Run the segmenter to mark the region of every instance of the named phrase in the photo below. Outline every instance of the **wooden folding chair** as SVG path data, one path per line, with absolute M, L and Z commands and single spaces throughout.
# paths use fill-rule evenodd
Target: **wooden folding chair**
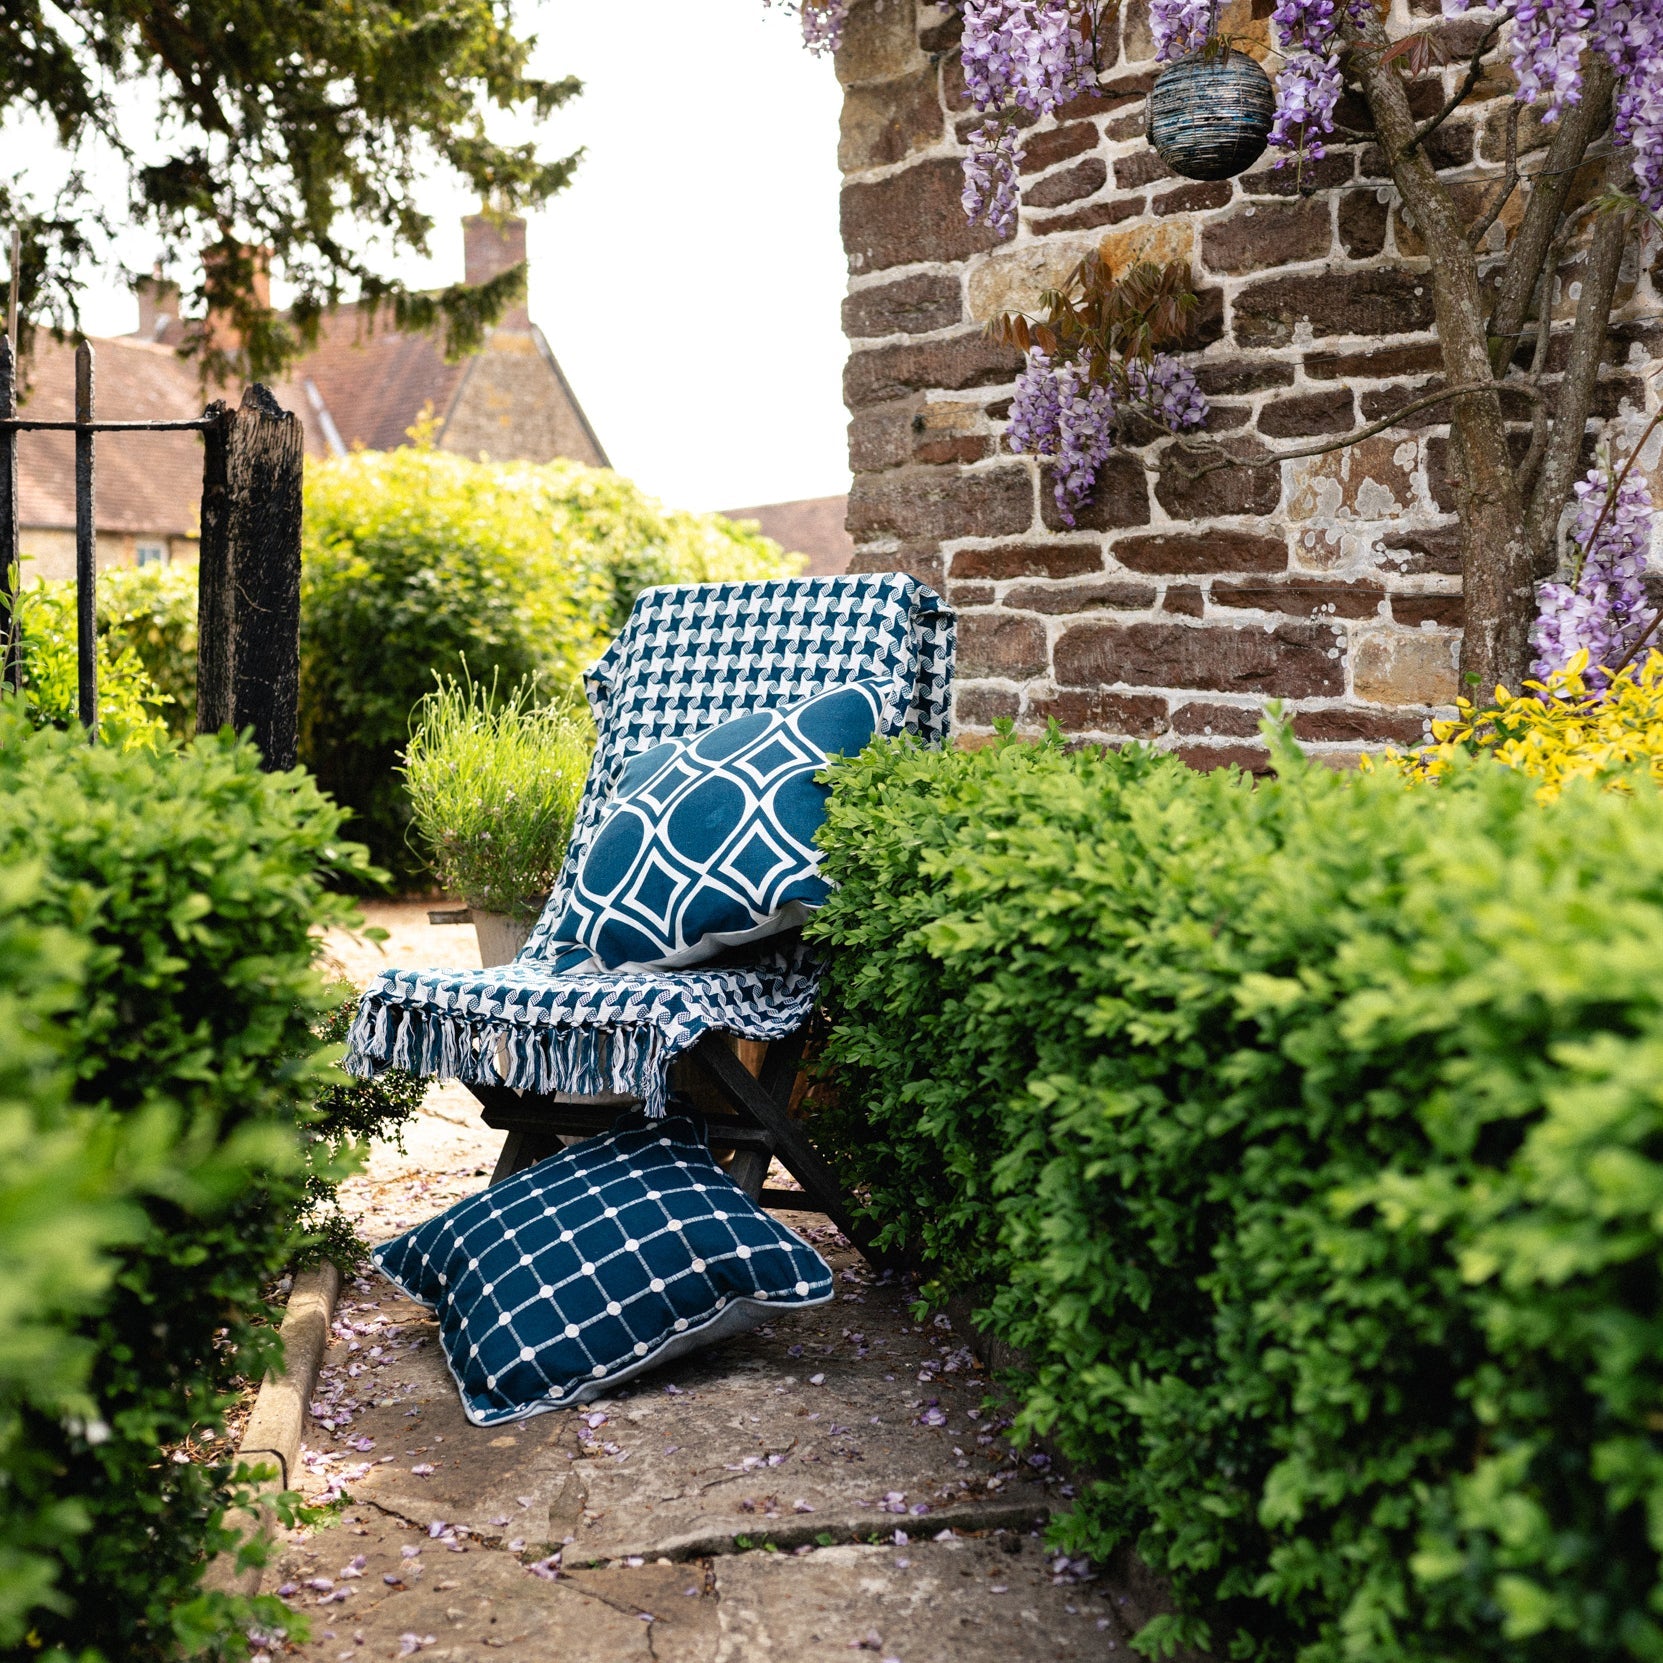
M 598 742 L 564 867 L 534 932 L 512 964 L 475 971 L 389 970 L 363 995 L 345 1066 L 364 1075 L 388 1066 L 462 1080 L 480 1101 L 486 1123 L 508 1134 L 493 1183 L 556 1151 L 565 1142 L 608 1130 L 624 1103 L 640 1101 L 649 1115 L 663 1112 L 672 1086 L 691 1095 L 736 1181 L 763 1204 L 818 1209 L 870 1256 L 872 1234 L 858 1223 L 836 1174 L 790 1111 L 819 976 L 809 950 L 786 936 L 683 970 L 597 972 L 585 952 L 554 939 L 579 862 L 603 820 L 617 779 L 628 758 L 752 710 L 778 708 L 850 682 L 876 678 L 912 691 L 896 726 L 930 744 L 946 738 L 953 641 L 953 617 L 931 590 L 901 573 L 687 586 L 644 591 L 619 637 L 586 678 Z M 802 1192 L 766 1188 L 768 1166 L 776 1157 Z

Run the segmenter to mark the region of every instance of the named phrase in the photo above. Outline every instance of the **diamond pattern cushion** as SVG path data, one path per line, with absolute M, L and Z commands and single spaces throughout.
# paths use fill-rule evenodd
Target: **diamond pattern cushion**
M 725 947 L 783 932 L 801 924 L 827 893 L 813 836 L 824 818 L 828 789 L 814 782 L 833 754 L 857 754 L 883 725 L 906 691 L 898 684 L 864 680 L 833 688 L 775 710 L 759 709 L 723 721 L 694 736 L 658 744 L 626 761 L 608 812 L 575 875 L 565 911 L 554 927 L 550 947 L 571 943 L 590 948 L 599 966 L 684 967 L 713 957 Z
M 816 1305 L 832 1299 L 832 1272 L 819 1255 L 758 1207 L 719 1169 L 693 1119 L 678 1113 L 649 1121 L 634 1113 L 621 1118 L 610 1133 L 578 1144 L 460 1203 L 372 1253 L 375 1264 L 407 1295 L 437 1312 L 443 1346 L 469 1421 L 478 1426 L 516 1420 L 598 1397 L 635 1374 L 751 1326 L 768 1310 Z

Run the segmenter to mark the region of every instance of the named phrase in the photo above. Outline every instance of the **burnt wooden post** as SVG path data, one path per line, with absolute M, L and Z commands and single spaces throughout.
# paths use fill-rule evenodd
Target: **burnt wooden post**
M 211 733 L 233 724 L 231 575 L 228 542 L 228 452 L 236 413 L 223 401 L 216 400 L 204 411 L 204 470 L 200 514 L 198 585 L 198 671 L 197 675 L 198 733 Z
M 98 723 L 97 688 L 95 435 L 92 426 L 95 415 L 94 355 L 90 342 L 83 339 L 76 351 L 74 464 L 76 503 L 76 570 L 78 713 L 83 726 L 95 737 Z
M 16 596 L 20 581 L 20 544 L 16 429 L 0 425 L 0 612 L 0 687 L 21 688 L 20 640 L 15 617 Z M 16 417 L 16 363 L 10 339 L 0 336 L 0 424 Z
M 287 769 L 296 763 L 303 432 L 298 418 L 280 408 L 267 388 L 257 384 L 247 389 L 238 410 L 217 403 L 207 412 L 198 615 L 198 732 L 251 728 L 268 770 Z

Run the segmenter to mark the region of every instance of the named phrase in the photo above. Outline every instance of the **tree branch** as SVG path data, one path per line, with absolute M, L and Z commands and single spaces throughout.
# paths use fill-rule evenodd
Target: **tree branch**
M 1540 406 L 1545 403 L 1544 397 L 1534 385 L 1521 378 L 1497 384 L 1492 378 L 1478 383 L 1447 388 L 1419 397 L 1382 418 L 1345 435 L 1320 443 L 1272 453 L 1259 457 L 1239 457 L 1228 451 L 1217 441 L 1179 440 L 1173 448 L 1192 454 L 1212 451 L 1206 464 L 1193 470 L 1178 464 L 1178 471 L 1191 481 L 1228 466 L 1253 468 L 1273 466 L 1286 461 L 1330 453 L 1353 445 L 1401 423 L 1406 417 L 1450 399 L 1493 389 L 1498 385 L 1532 399 Z
M 1481 685 L 1518 684 L 1528 666 L 1534 593 L 1522 495 L 1510 452 L 1500 390 L 1485 331 L 1485 300 L 1465 219 L 1417 139 L 1406 86 L 1389 57 L 1389 41 L 1382 23 L 1373 20 L 1355 32 L 1364 42 L 1356 53 L 1365 97 L 1401 198 L 1426 246 L 1436 334 L 1446 380 L 1452 387 L 1451 441 L 1461 522 L 1463 587 L 1467 621 L 1461 648 L 1461 674 L 1478 674 Z
M 1549 421 L 1546 400 L 1538 400 L 1532 411 L 1532 434 L 1529 448 L 1519 470 L 1521 491 L 1530 492 L 1545 455 L 1549 436 Z M 1538 288 L 1538 327 L 1533 351 L 1530 378 L 1539 385 L 1539 378 L 1545 368 L 1551 337 L 1549 298 L 1553 277 L 1551 268 L 1545 271 Z
M 1476 251 L 1494 224 L 1519 183 L 1517 139 L 1522 106 L 1516 99 L 1511 103 L 1506 126 L 1506 168 L 1500 191 L 1494 202 L 1468 234 L 1469 243 Z
M 1558 229 L 1575 176 L 1591 142 L 1607 125 L 1614 84 L 1613 72 L 1602 53 L 1591 52 L 1584 63 L 1583 92 L 1580 101 L 1566 112 L 1550 145 L 1544 169 L 1532 177 L 1532 189 L 1505 263 L 1490 324 L 1492 366 L 1500 370 L 1510 350 L 1509 339 L 1522 329 L 1532 297 Z
M 1511 11 L 1498 14 L 1481 38 L 1471 58 L 1466 75 L 1461 85 L 1436 115 L 1419 128 L 1403 153 L 1405 158 L 1413 154 L 1454 112 L 1472 91 L 1483 73 L 1482 60 L 1497 39 L 1503 24 L 1512 17 Z
M 1610 313 L 1631 221 L 1627 212 L 1609 212 L 1597 218 L 1582 278 L 1582 287 L 1572 331 L 1567 368 L 1557 391 L 1555 422 L 1528 508 L 1527 526 L 1533 553 L 1533 570 L 1538 577 L 1548 576 L 1553 569 L 1555 536 L 1561 512 L 1570 495 L 1574 475 L 1579 465 L 1586 428 L 1609 335 Z M 1552 273 L 1545 273 L 1549 286 L 1546 298 L 1550 303 Z

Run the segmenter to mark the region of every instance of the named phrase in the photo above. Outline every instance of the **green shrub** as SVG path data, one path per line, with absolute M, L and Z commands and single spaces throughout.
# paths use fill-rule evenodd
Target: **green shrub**
M 58 1255 L 41 1263 L 49 1297 L 41 1354 L 61 1353 L 37 1391 L 7 1392 L 0 1421 L 0 1543 L 31 1554 L 27 1592 L 0 1600 L 0 1645 L 26 1621 L 34 1649 L 90 1650 L 113 1663 L 173 1657 L 229 1636 L 251 1615 L 248 1605 L 198 1588 L 205 1557 L 230 1540 L 221 1522 L 238 1480 L 225 1461 L 201 1457 L 239 1380 L 263 1374 L 277 1341 L 260 1293 L 300 1245 L 297 1222 L 311 1176 L 330 1176 L 331 1143 L 305 1137 L 312 1099 L 336 1078 L 312 1029 L 329 1004 L 313 964 L 316 926 L 349 920 L 349 905 L 329 892 L 340 875 L 364 877 L 364 851 L 340 839 L 341 814 L 302 773 L 264 774 L 251 747 L 218 736 L 155 752 L 88 746 L 78 735 L 29 729 L 8 701 L 0 701 L 0 869 L 8 883 L 1 927 L 23 931 L 67 963 L 68 990 L 41 976 L 49 1026 L 25 1010 L 1 1023 L 8 1045 L 40 1038 L 61 1062 L 61 1085 L 37 1085 L 19 1134 L 24 1158 L 63 1173 L 63 1231 L 18 1238 L 30 1215 L 0 1212 L 0 1252 Z M 9 1170 L 4 1181 L 21 1206 L 44 1206 Z M 93 1247 L 120 1241 L 110 1267 L 88 1266 Z M 128 1210 L 101 1211 L 112 1173 Z M 194 1439 L 199 1459 L 169 1458 Z
M 471 907 L 524 920 L 535 918 L 556 877 L 571 831 L 594 743 L 592 723 L 574 708 L 534 704 L 534 683 L 524 683 L 504 700 L 472 681 L 445 680 L 418 705 L 402 772 L 412 806 L 415 830 L 428 852 L 434 872 L 448 892 L 462 895 Z
M 1436 791 L 1306 766 L 1283 740 L 1274 781 L 1191 773 L 1170 757 L 1003 744 L 971 754 L 880 745 L 839 768 L 822 845 L 835 891 L 813 930 L 832 947 L 827 1065 L 838 1088 L 819 1125 L 892 1239 L 921 1253 L 945 1289 L 972 1289 L 994 1331 L 1026 1353 L 1018 1430 L 1050 1437 L 1089 1473 L 1061 1539 L 1102 1556 L 1128 1542 L 1173 1583 L 1179 1613 L 1144 1630 L 1145 1650 L 1189 1642 L 1238 1659 L 1538 1662 L 1663 1657 L 1663 1421 L 1663 942 L 1663 795 L 1574 784 L 1543 806 L 1534 779 L 1486 761 L 1455 759 Z
M 305 1179 L 305 1191 L 296 1226 L 301 1239 L 299 1262 L 330 1258 L 344 1273 L 366 1257 L 369 1248 L 339 1204 L 338 1187 L 348 1165 L 356 1165 L 373 1140 L 390 1139 L 403 1149 L 403 1131 L 424 1100 L 429 1080 L 391 1067 L 370 1080 L 346 1076 L 325 1086 L 312 1102 L 313 1116 L 303 1135 L 316 1147 Z M 313 1031 L 332 1057 L 340 1055 L 358 1008 L 359 994 L 349 984 L 331 986 L 332 1006 Z
M 439 677 L 472 674 L 488 684 L 514 686 L 535 675 L 553 697 L 577 691 L 581 669 L 596 657 L 644 582 L 772 574 L 786 569 L 775 544 L 710 517 L 666 514 L 625 480 L 573 464 L 479 463 L 419 446 L 313 464 L 307 469 L 299 751 L 326 790 L 357 815 L 353 828 L 380 861 L 411 880 L 423 871 L 407 836 L 411 808 L 396 771 L 415 707 Z
M 566 558 L 588 564 L 602 573 L 607 589 L 606 632 L 609 636 L 624 624 L 640 590 L 653 585 L 773 578 L 801 570 L 801 557 L 785 553 L 750 522 L 734 522 L 717 515 L 665 509 L 632 482 L 616 473 L 562 461 L 535 469 L 537 491 L 542 495 L 552 537 Z
M 86 946 L 67 931 L 36 926 L 26 915 L 41 893 L 42 873 L 37 863 L 0 870 L 0 1474 L 10 1475 L 30 1459 L 22 1425 L 25 1410 L 59 1419 L 96 1417 L 86 1385 L 93 1358 L 90 1346 L 72 1327 L 105 1297 L 117 1267 L 105 1250 L 142 1233 L 142 1214 L 123 1204 L 120 1172 L 128 1152 L 88 1115 L 69 1109 L 70 1075 L 52 1023 L 79 996 Z M 0 1649 L 18 1647 L 28 1630 L 31 1611 L 56 1602 L 56 1550 L 86 1525 L 71 1497 L 33 1509 L 11 1506 L 0 1478 Z
M 35 723 L 66 728 L 79 725 L 78 677 L 75 584 L 54 582 L 31 585 L 20 593 L 18 607 L 26 701 Z M 107 744 L 151 749 L 167 741 L 167 694 L 152 680 L 136 647 L 124 633 L 109 634 L 100 628 L 96 652 L 99 734 Z
M 118 649 L 125 645 L 142 666 L 152 686 L 165 701 L 160 713 L 174 739 L 184 741 L 196 733 L 198 571 L 194 564 L 113 569 L 100 575 L 98 583 L 98 629 Z

